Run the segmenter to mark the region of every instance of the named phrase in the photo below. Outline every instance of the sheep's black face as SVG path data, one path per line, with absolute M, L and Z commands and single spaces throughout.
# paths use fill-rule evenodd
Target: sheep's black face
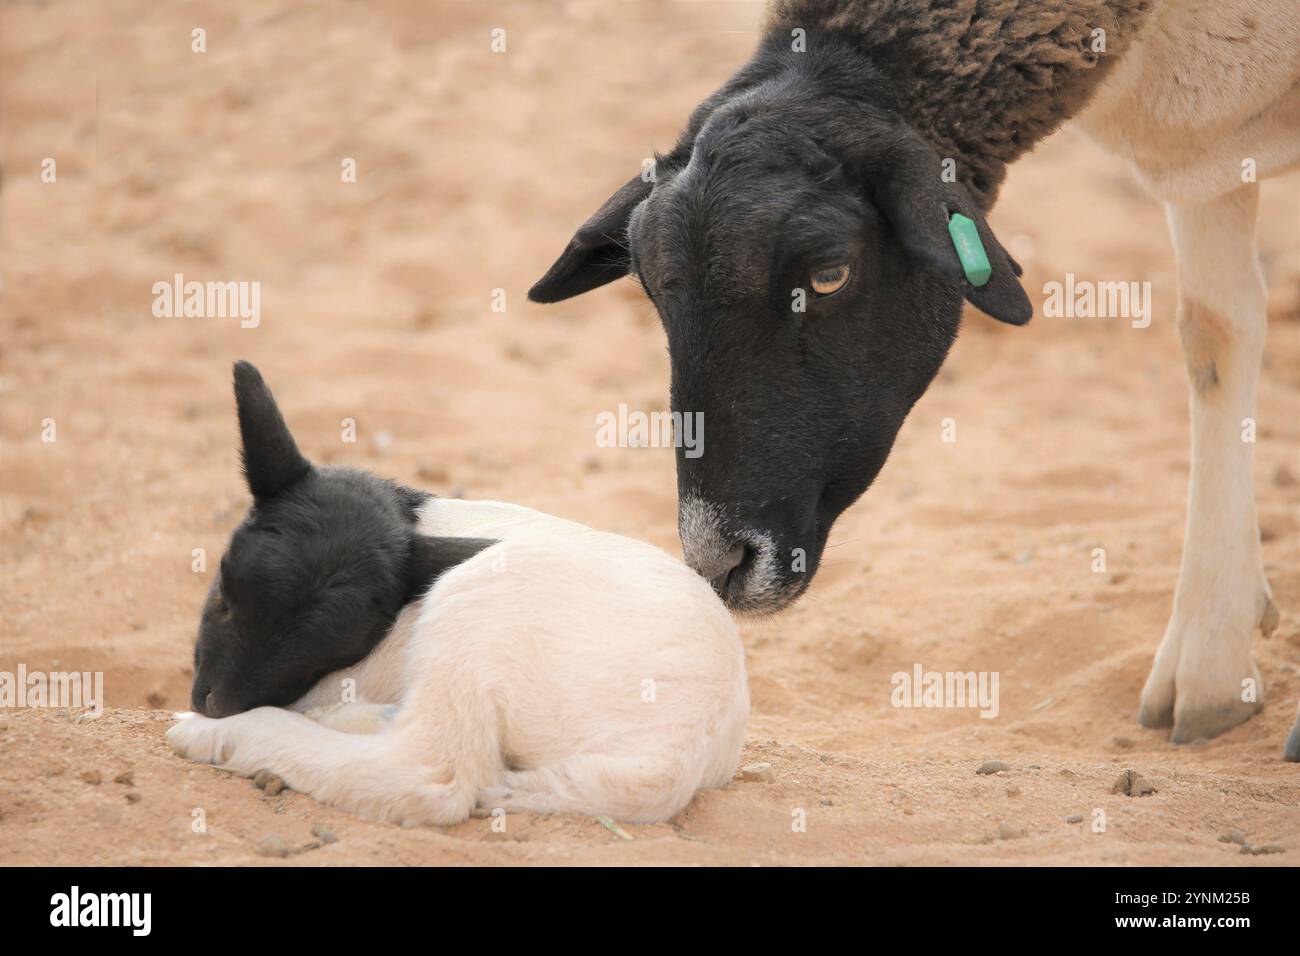
M 662 162 L 656 187 L 632 215 L 627 233 L 633 269 L 658 310 L 670 344 L 672 411 L 702 417 L 704 442 L 698 458 L 678 448 L 679 531 L 686 559 L 738 611 L 765 611 L 783 607 L 804 591 L 816 570 L 833 521 L 866 489 L 883 464 L 907 412 L 936 374 L 957 331 L 961 299 L 959 291 L 914 268 L 879 214 L 834 160 L 807 148 L 807 131 L 739 111 L 713 116 L 699 136 L 688 162 L 677 169 Z
M 417 533 L 418 508 L 430 496 L 351 468 L 315 468 L 300 454 L 265 383 L 253 365 L 242 361 L 235 365 L 235 387 L 243 449 L 244 473 L 255 503 L 233 535 L 203 609 L 196 648 L 191 707 L 211 717 L 227 716 L 259 706 L 287 706 L 300 698 L 325 675 L 361 661 L 384 638 L 403 607 L 427 589 L 440 574 L 493 543 L 482 539 L 431 537 Z
M 584 225 L 563 255 L 530 294 L 537 301 L 556 301 L 630 272 L 638 275 L 666 330 L 672 367 L 671 402 L 674 412 L 703 415 L 703 454 L 693 458 L 681 447 L 678 453 L 679 530 L 686 558 L 735 610 L 763 612 L 784 608 L 805 590 L 818 566 L 831 525 L 877 476 L 910 409 L 937 373 L 956 334 L 963 296 L 1002 320 L 1022 324 L 1031 313 L 1014 265 L 988 229 L 980 209 L 963 187 L 946 181 L 939 156 L 891 110 L 848 94 L 833 63 L 770 49 L 697 110 L 677 149 L 657 162 L 653 181 L 632 180 Z M 960 212 L 976 222 L 995 277 L 979 289 L 967 282 L 948 233 L 948 215 Z
M 224 716 L 262 705 L 285 706 L 300 698 L 324 675 L 362 660 L 386 634 L 411 593 L 408 568 L 415 516 L 401 507 L 395 485 L 350 469 L 312 469 L 283 491 L 255 505 L 233 535 L 205 604 L 196 645 L 192 708 L 210 716 Z

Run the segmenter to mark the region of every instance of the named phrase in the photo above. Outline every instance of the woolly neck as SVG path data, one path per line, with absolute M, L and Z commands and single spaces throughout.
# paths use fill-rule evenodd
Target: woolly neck
M 1132 46 L 1154 4 L 1153 0 L 771 0 L 763 47 L 769 51 L 794 44 L 796 30 L 803 30 L 807 54 L 815 60 L 826 53 L 823 46 L 848 47 L 862 56 L 871 69 L 862 71 L 850 64 L 835 65 L 877 88 L 860 91 L 872 100 L 889 102 L 944 157 L 955 158 L 957 176 L 987 210 L 995 201 L 1009 165 L 1082 109 L 1121 56 Z

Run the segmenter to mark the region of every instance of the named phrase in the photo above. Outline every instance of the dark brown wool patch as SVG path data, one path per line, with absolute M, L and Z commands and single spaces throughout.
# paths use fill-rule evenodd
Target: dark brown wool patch
M 891 78 L 911 124 L 945 157 L 957 159 L 957 176 L 986 209 L 993 205 L 1009 164 L 1083 108 L 1111 67 L 1128 47 L 1152 7 L 1152 0 L 771 0 L 767 30 L 788 34 L 793 28 L 845 30 L 857 34 L 875 64 Z M 1105 53 L 1093 52 L 1094 31 L 1105 30 Z

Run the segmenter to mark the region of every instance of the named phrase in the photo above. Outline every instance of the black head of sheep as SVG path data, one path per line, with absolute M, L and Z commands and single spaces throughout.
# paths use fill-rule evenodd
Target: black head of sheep
M 534 301 L 554 303 L 631 273 L 638 277 L 667 331 L 673 412 L 703 415 L 705 454 L 691 458 L 678 449 L 679 530 L 687 559 L 737 611 L 776 611 L 799 597 L 817 569 L 832 522 L 867 489 L 884 463 L 906 415 L 937 373 L 957 332 L 963 298 L 1004 323 L 1024 324 L 1033 314 L 1016 266 L 990 231 L 980 205 L 890 99 L 888 85 L 850 45 L 824 36 L 810 53 L 793 52 L 779 38 L 696 110 L 676 147 L 619 190 L 581 227 L 558 260 L 529 293 Z M 993 272 L 982 286 L 968 280 L 948 229 L 951 215 L 973 219 Z

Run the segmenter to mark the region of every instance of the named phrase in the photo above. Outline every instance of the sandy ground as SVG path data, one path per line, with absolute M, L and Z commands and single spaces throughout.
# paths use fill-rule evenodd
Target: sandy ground
M 491 863 L 1284 864 L 1300 862 L 1300 768 L 1279 758 L 1300 694 L 1300 267 L 1300 177 L 1266 184 L 1259 240 L 1270 285 L 1270 343 L 1260 390 L 1257 486 L 1267 568 L 1284 621 L 1256 650 L 1268 701 L 1261 715 L 1212 743 L 1178 749 L 1134 721 L 1139 690 L 1169 612 L 1180 550 L 1188 460 L 1186 390 L 1174 325 L 1175 275 L 1161 208 L 1140 194 L 1123 167 L 1067 129 L 1014 169 L 992 222 L 1026 267 L 1031 296 L 1063 276 L 1152 282 L 1155 321 L 1145 330 L 1121 320 L 1046 319 L 1012 330 L 972 313 L 943 375 L 915 410 L 876 486 L 837 525 L 825 570 L 795 610 L 743 627 L 754 701 L 747 760 L 771 762 L 775 778 L 702 794 L 670 825 L 626 828 L 629 842 L 588 818 L 512 816 L 503 835 L 481 819 L 440 831 L 365 824 L 291 792 L 268 798 L 245 780 L 179 760 L 163 742 L 169 712 L 188 700 L 192 641 L 208 574 L 190 570 L 195 547 L 215 561 L 247 502 L 237 469 L 229 364 L 243 356 L 262 366 L 307 454 L 319 461 L 360 465 L 440 493 L 511 500 L 678 550 L 671 452 L 596 448 L 597 411 L 665 407 L 668 374 L 664 340 L 650 305 L 630 281 L 545 310 L 523 298 L 576 225 L 656 147 L 668 146 L 685 116 L 753 47 L 754 3 L 578 2 L 159 5 L 134 0 L 109 4 L 9 3 L 0 12 L 0 113 L 5 180 L 0 209 L 0 409 L 3 575 L 0 585 L 0 669 L 103 671 L 109 709 L 98 721 L 55 710 L 0 710 L 0 863 L 259 864 Z M 175 275 L 261 282 L 262 322 L 153 318 L 151 286 Z M 890 676 L 919 662 L 928 669 L 999 671 L 1001 713 L 892 708 Z M 254 852 L 267 834 L 310 847 L 315 823 L 340 839 L 278 860 Z M 1126 768 L 1144 773 L 1158 792 L 1140 799 L 1110 793 Z M 1254 857 L 1217 838 L 1232 830 L 1285 852 Z M 491 53 L 489 29 L 507 28 L 507 53 Z M 343 158 L 357 160 L 359 182 L 340 182 Z M 57 159 L 57 183 L 39 181 L 44 157 Z M 984 759 L 1006 760 L 1009 772 L 977 775 Z M 193 28 L 206 28 L 207 53 L 190 52 Z M 342 419 L 357 420 L 358 441 L 340 441 Z M 957 421 L 957 442 L 939 441 L 944 418 Z M 1091 570 L 1095 547 L 1107 549 L 1106 573 Z M 506 312 L 492 312 L 493 289 L 506 289 Z

